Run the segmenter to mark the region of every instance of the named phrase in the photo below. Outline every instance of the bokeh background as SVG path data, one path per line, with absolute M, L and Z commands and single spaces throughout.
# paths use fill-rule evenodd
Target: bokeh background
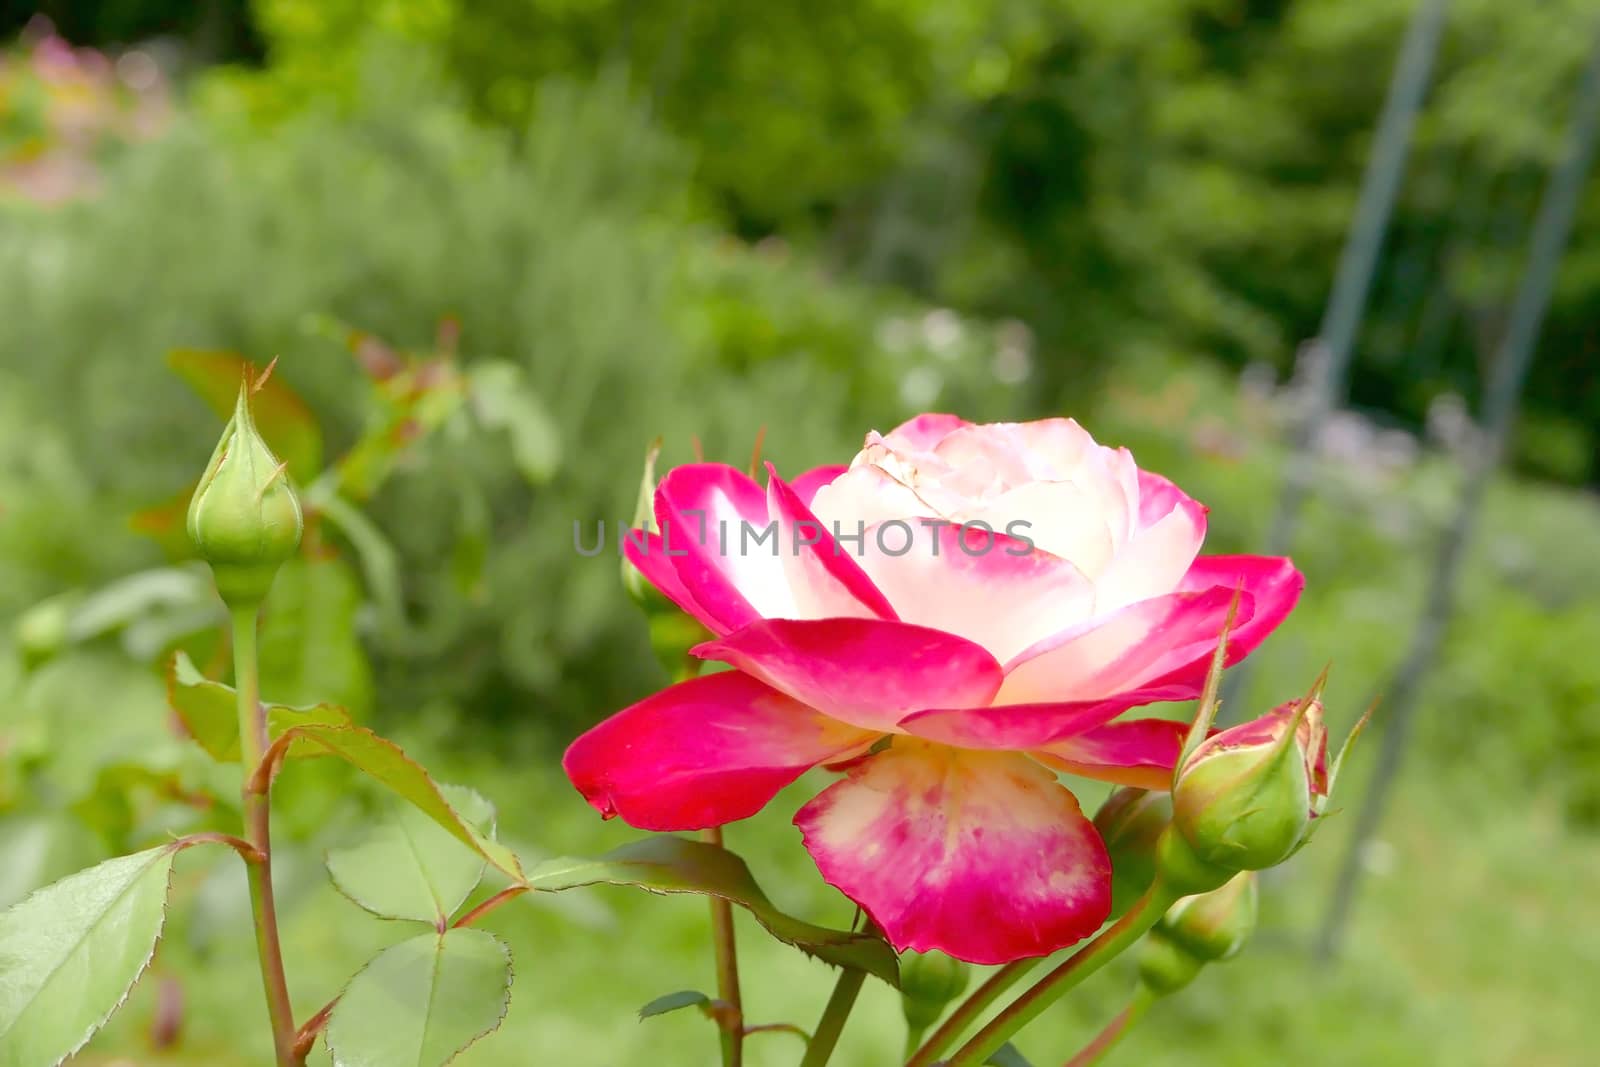
M 306 554 L 281 576 L 265 627 L 268 698 L 337 701 L 499 804 L 501 834 L 529 856 L 597 852 L 634 834 L 596 819 L 564 782 L 556 760 L 574 733 L 665 682 L 611 555 L 580 558 L 572 529 L 631 515 L 646 444 L 659 434 L 667 463 L 703 455 L 743 465 L 757 446 L 786 473 L 850 457 L 865 432 L 927 409 L 987 420 L 1070 414 L 1211 505 L 1210 551 L 1264 548 L 1305 412 L 1310 495 L 1291 550 L 1310 581 L 1302 605 L 1231 695 L 1231 714 L 1253 713 L 1301 691 L 1330 660 L 1329 719 L 1341 733 L 1375 694 L 1391 691 L 1422 626 L 1443 624 L 1403 739 L 1379 716 L 1333 824 L 1267 887 L 1263 928 L 1248 951 L 1159 1008 L 1112 1063 L 1574 1065 L 1593 1061 L 1600 922 L 1600 183 L 1586 181 L 1501 465 L 1472 521 L 1450 611 L 1429 613 L 1431 573 L 1478 473 L 1471 464 L 1536 211 L 1562 149 L 1600 17 L 1595 0 L 1455 0 L 1447 18 L 1340 394 L 1321 395 L 1313 350 L 1413 3 L 1391 0 L 721 0 L 674 4 L 602 0 L 62 0 L 0 8 L 0 906 L 84 863 L 234 818 L 230 789 L 168 722 L 160 666 L 175 647 L 224 673 L 218 611 L 181 538 L 181 507 L 221 428 L 207 397 L 232 390 L 238 361 L 279 358 L 266 428 L 319 509 Z M 633 1009 L 661 993 L 712 984 L 702 902 L 609 889 L 534 900 L 496 913 L 518 965 L 510 1017 L 461 1064 L 704 1067 L 715 1055 L 709 1026 L 689 1012 L 638 1023 Z M 184 857 L 166 942 L 127 1010 L 75 1063 L 265 1064 L 269 1055 L 237 865 Z M 337 768 L 306 765 L 286 774 L 277 826 L 292 988 L 304 1016 L 397 932 L 337 898 L 319 858 L 387 804 Z M 809 778 L 728 836 L 781 906 L 823 922 L 848 923 L 851 908 L 817 878 L 787 820 L 821 783 Z M 826 969 L 741 927 L 751 1021 L 813 1023 L 832 978 Z M 1060 1063 L 1116 1009 L 1133 979 L 1120 965 L 1053 1012 L 1019 1043 L 1037 1065 Z M 883 1067 L 902 1042 L 896 998 L 870 987 L 836 1063 Z M 1402 739 L 1404 762 L 1375 834 L 1351 841 L 1379 750 Z M 1318 951 L 1336 872 L 1347 860 L 1360 888 L 1333 959 Z M 799 1047 L 782 1034 L 750 1041 L 756 1067 L 794 1063 Z

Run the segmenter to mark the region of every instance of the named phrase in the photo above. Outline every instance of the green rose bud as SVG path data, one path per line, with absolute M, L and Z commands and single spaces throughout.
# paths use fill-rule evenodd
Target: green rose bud
M 689 650 L 713 636 L 700 622 L 685 613 L 649 581 L 628 556 L 629 552 L 653 555 L 666 551 L 665 543 L 657 543 L 653 548 L 645 534 L 660 534 L 653 507 L 656 486 L 655 465 L 662 442 L 658 439 L 648 447 L 631 530 L 623 536 L 626 547 L 620 565 L 622 584 L 629 595 L 646 615 L 651 647 L 657 658 L 676 680 L 694 676 L 701 664 L 689 655 Z
M 242 384 L 237 405 L 190 503 L 187 518 L 188 533 L 204 559 L 211 565 L 220 595 L 232 607 L 247 607 L 263 600 L 281 564 L 294 555 L 300 543 L 303 521 L 299 502 L 288 480 L 286 470 L 256 431 L 249 408 L 249 387 Z
M 1258 886 L 1256 872 L 1244 870 L 1221 887 L 1208 893 L 1184 897 L 1170 908 L 1157 926 L 1167 938 L 1200 961 L 1213 962 L 1228 959 L 1240 951 L 1255 929 L 1258 913 Z
M 1111 793 L 1094 817 L 1094 824 L 1106 846 L 1112 866 L 1112 899 L 1110 916 L 1114 918 L 1126 912 L 1147 890 L 1155 878 L 1157 845 L 1161 835 L 1171 821 L 1172 807 L 1170 793 L 1121 786 Z
M 948 1005 L 963 994 L 970 980 L 970 965 L 939 952 L 919 953 L 908 951 L 902 955 L 900 964 L 902 1005 L 907 1023 L 913 1032 L 919 1032 L 937 1021 Z
M 1169 826 L 1162 834 L 1157 845 L 1157 873 L 1164 886 L 1178 897 L 1208 892 L 1222 886 L 1236 871 L 1202 860 L 1175 824 Z
M 1192 982 L 1204 964 L 1157 928 L 1144 937 L 1139 949 L 1138 962 L 1140 981 L 1155 996 L 1167 996 L 1180 990 Z
M 663 442 L 658 437 L 647 449 L 642 477 L 631 527 L 632 530 L 650 534 L 659 533 L 653 507 L 656 484 L 655 466 Z M 671 606 L 664 596 L 647 581 L 634 563 L 624 554 L 620 564 L 622 584 L 631 598 L 649 613 L 664 604 Z M 626 539 L 640 550 L 644 549 L 643 535 L 631 535 Z
M 1282 705 L 1263 717 L 1220 732 L 1201 743 L 1178 770 L 1173 787 L 1174 822 L 1201 861 L 1232 871 L 1262 869 L 1282 862 L 1305 841 L 1320 796 L 1328 794 L 1326 737 L 1320 701 L 1313 698 Z

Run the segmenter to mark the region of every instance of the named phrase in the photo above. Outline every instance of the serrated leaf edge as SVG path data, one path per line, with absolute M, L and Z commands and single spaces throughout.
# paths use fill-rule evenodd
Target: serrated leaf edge
M 168 864 L 161 910 L 161 919 L 147 954 L 120 997 L 97 1022 L 92 1023 L 82 1038 L 49 1067 L 60 1067 L 82 1050 L 125 1004 L 140 981 L 149 970 L 164 933 L 169 910 L 176 854 L 184 849 L 184 844 L 175 842 L 149 851 L 160 851 L 171 858 Z M 9 911 L 19 907 L 72 875 L 63 878 L 34 890 L 5 910 Z M 57 972 L 55 968 L 46 975 L 46 981 Z M 128 891 L 124 889 L 114 900 L 119 900 Z M 94 869 L 90 867 L 73 873 Z
M 511 994 L 515 977 L 515 959 L 508 943 L 489 932 L 467 927 L 463 932 L 481 933 L 488 937 L 500 950 L 506 961 L 506 977 L 499 1015 L 491 1025 L 473 1035 L 437 1067 L 446 1067 L 474 1044 L 498 1030 L 503 1024 L 509 1013 Z M 378 957 L 405 942 L 397 942 L 386 947 L 366 962 L 342 987 L 338 1001 L 342 1004 L 346 993 L 358 977 L 365 972 Z M 337 1017 L 338 1009 L 336 1005 L 327 1025 L 322 1032 L 323 1040 L 328 1049 L 334 1067 L 340 1067 L 339 1054 L 332 1041 L 333 1019 Z M 436 939 L 441 946 L 446 937 L 456 932 L 457 928 L 451 928 L 436 934 Z
M 400 759 L 421 773 L 429 790 L 455 818 L 456 826 L 451 826 L 436 818 L 335 747 L 324 744 L 328 754 L 341 759 L 384 787 L 401 800 L 415 807 L 484 859 L 487 864 L 519 883 L 525 882 L 526 876 L 514 852 L 495 838 L 482 835 L 458 812 L 441 790 L 440 784 L 422 764 L 408 755 L 400 745 L 365 727 L 352 723 L 339 725 L 323 724 L 308 724 L 292 727 L 277 738 L 268 754 L 266 763 L 272 760 L 274 751 L 285 751 L 297 741 L 318 742 L 314 731 L 319 729 L 330 733 L 360 735 L 394 751 Z M 510 860 L 510 866 L 499 864 L 474 838 L 475 834 L 503 848 Z

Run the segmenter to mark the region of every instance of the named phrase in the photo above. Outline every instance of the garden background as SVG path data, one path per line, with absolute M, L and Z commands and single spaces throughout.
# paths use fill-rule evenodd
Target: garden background
M 1317 333 L 1412 4 L 1396 0 L 714 0 L 685 5 L 603 0 L 123 0 L 0 6 L 0 437 L 0 906 L 81 865 L 235 817 L 167 718 L 161 666 L 173 647 L 217 657 L 220 609 L 183 543 L 180 509 L 221 427 L 203 395 L 234 352 L 275 369 L 278 445 L 298 480 L 338 491 L 305 556 L 279 578 L 263 636 L 268 699 L 335 700 L 498 802 L 501 834 L 527 856 L 598 852 L 636 833 L 596 818 L 559 773 L 559 752 L 575 733 L 665 681 L 611 553 L 580 557 L 573 536 L 631 516 L 646 445 L 661 435 L 665 462 L 764 455 L 786 473 L 850 457 L 864 432 L 929 409 L 985 420 L 1071 414 L 1211 506 L 1209 551 L 1263 549 L 1310 377 L 1295 355 Z M 1342 815 L 1265 891 L 1263 928 L 1245 953 L 1158 1008 L 1112 1063 L 1580 1065 L 1600 1040 L 1600 541 L 1600 182 L 1587 182 L 1504 465 L 1489 489 L 1440 656 L 1425 680 L 1400 783 L 1378 834 L 1357 851 L 1362 893 L 1333 963 L 1313 950 L 1385 720 L 1355 761 Z M 1347 398 L 1313 436 L 1314 492 L 1292 550 L 1309 583 L 1300 608 L 1265 647 L 1231 711 L 1251 715 L 1300 692 L 1330 659 L 1329 717 L 1336 736 L 1387 686 L 1422 616 L 1430 565 L 1451 522 L 1536 211 L 1600 20 L 1595 0 L 1455 0 L 1355 345 Z M 516 991 L 506 1023 L 459 1063 L 702 1066 L 711 1058 L 711 1028 L 689 1011 L 638 1023 L 633 1010 L 661 993 L 712 984 L 703 902 L 613 889 L 529 900 L 494 916 L 516 955 Z M 166 940 L 130 1006 L 74 1063 L 263 1064 L 271 1057 L 236 864 L 184 859 Z M 316 762 L 285 773 L 277 858 L 291 987 L 304 1016 L 393 934 L 339 902 L 320 860 L 386 801 Z M 812 789 L 804 782 L 728 837 L 782 907 L 826 923 L 848 923 L 851 907 L 818 879 L 787 820 Z M 832 979 L 827 969 L 742 927 L 749 1019 L 810 1025 Z M 1118 1007 L 1131 975 L 1119 965 L 1026 1034 L 1020 1047 L 1042 1065 L 1062 1061 Z M 900 1050 L 894 994 L 870 985 L 836 1062 L 879 1067 Z M 793 1063 L 799 1045 L 780 1033 L 750 1040 L 756 1067 Z

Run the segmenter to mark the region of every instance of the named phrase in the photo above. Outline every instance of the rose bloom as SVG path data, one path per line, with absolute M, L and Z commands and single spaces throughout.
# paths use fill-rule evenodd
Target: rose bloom
M 575 740 L 563 762 L 570 779 L 595 808 L 641 829 L 685 832 L 749 817 L 809 769 L 821 765 L 844 775 L 800 809 L 795 821 L 824 879 L 862 907 L 893 945 L 988 964 L 1051 953 L 1094 932 L 1109 915 L 1110 867 L 1104 844 L 1056 772 L 1157 789 L 1168 789 L 1185 727 L 1161 718 L 1118 718 L 1131 707 L 1198 697 L 1231 602 L 1240 599 L 1227 657 L 1234 662 L 1258 645 L 1290 612 L 1304 581 L 1286 558 L 1199 556 L 1207 510 L 1162 477 L 1139 469 L 1129 451 L 1100 446 L 1072 419 L 981 425 L 930 413 L 867 441 L 849 467 L 818 468 L 787 484 L 770 470 L 766 491 L 731 466 L 698 464 L 673 469 L 660 483 L 654 505 L 662 535 L 640 533 L 625 547 L 630 559 L 657 588 L 716 635 L 692 652 L 735 668 L 682 682 L 622 711 Z

